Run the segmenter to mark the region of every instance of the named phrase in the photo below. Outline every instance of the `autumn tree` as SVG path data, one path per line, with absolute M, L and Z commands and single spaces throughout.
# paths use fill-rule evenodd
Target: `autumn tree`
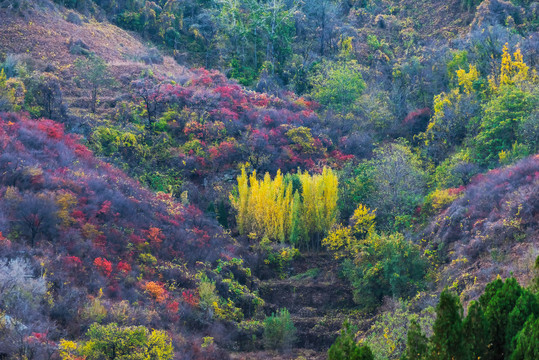
M 360 203 L 354 212 L 350 220 L 350 226 L 345 227 L 341 225 L 334 226 L 328 234 L 322 241 L 322 245 L 326 246 L 330 250 L 335 252 L 335 257 L 338 258 L 344 256 L 352 256 L 357 254 L 359 250 L 360 242 L 367 237 L 373 235 L 375 231 L 375 212 L 361 204 Z
M 469 124 L 476 120 L 481 113 L 480 98 L 480 92 L 482 84 L 480 75 L 475 66 L 470 65 L 468 73 L 462 69 L 456 70 L 456 76 L 459 86 L 446 93 L 442 93 L 435 96 L 433 104 L 434 113 L 429 122 L 426 130 L 418 135 L 416 138 L 422 142 L 427 155 L 437 164 L 442 161 L 461 144 L 469 133 Z
M 16 111 L 20 110 L 25 100 L 26 89 L 24 83 L 18 79 L 14 78 L 10 78 L 8 79 L 3 68 L 0 68 L 0 111 Z
M 304 241 L 308 239 L 312 241 L 315 246 L 319 245 L 323 235 L 330 229 L 335 222 L 337 217 L 338 183 L 338 178 L 330 168 L 324 168 L 321 175 L 311 175 L 307 172 L 298 174 L 301 184 L 301 196 L 303 200 L 301 217 L 304 237 Z
M 86 334 L 88 340 L 78 346 L 73 347 L 66 349 L 66 354 L 77 353 L 85 357 L 90 360 L 104 359 L 113 360 L 127 360 L 145 358 L 157 360 L 170 360 L 173 356 L 173 347 L 169 337 L 164 331 L 158 330 L 152 330 L 151 332 L 146 328 L 142 326 L 120 327 L 115 323 L 111 323 L 107 325 L 101 325 L 94 323 L 90 327 Z
M 237 179 L 238 183 L 237 194 L 229 196 L 233 205 L 237 212 L 237 220 L 238 228 L 241 234 L 253 233 L 261 237 L 267 236 L 271 240 L 287 241 L 300 246 L 305 247 L 319 243 L 321 238 L 334 223 L 337 217 L 338 179 L 331 169 L 325 167 L 322 173 L 311 175 L 307 172 L 299 172 L 298 178 L 300 189 L 293 191 L 292 179 L 288 176 L 284 177 L 279 170 L 273 180 L 267 172 L 262 180 L 258 180 L 255 171 L 248 177 L 244 167 L 241 174 Z

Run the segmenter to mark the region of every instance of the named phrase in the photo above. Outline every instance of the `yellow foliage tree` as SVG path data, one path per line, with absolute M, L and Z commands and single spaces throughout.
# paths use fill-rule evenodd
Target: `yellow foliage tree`
M 353 231 L 355 236 L 359 238 L 365 238 L 370 234 L 374 233 L 375 229 L 375 214 L 376 210 L 372 210 L 365 206 L 360 203 L 354 212 L 351 218 L 352 226 Z
M 468 72 L 462 69 L 457 70 L 458 83 L 460 87 L 461 86 L 464 93 L 470 94 L 473 90 L 474 82 L 478 80 L 480 76 L 479 72 L 475 65 L 471 65 Z
M 155 301 L 159 302 L 163 302 L 167 297 L 167 293 L 163 286 L 160 284 L 156 282 L 151 281 L 149 282 L 148 282 L 143 286 L 146 293 L 148 293 Z
M 308 172 L 297 174 L 301 184 L 301 195 L 296 189 L 294 193 L 291 181 L 287 181 L 279 170 L 273 180 L 267 172 L 262 180 L 258 180 L 254 170 L 248 177 L 246 171 L 243 167 L 241 174 L 237 179 L 238 183 L 238 191 L 236 195 L 230 195 L 232 206 L 236 209 L 238 229 L 241 234 L 252 234 L 256 237 L 261 238 L 265 236 L 272 240 L 277 240 L 283 242 L 288 241 L 293 244 L 307 245 L 308 241 L 325 233 L 335 222 L 337 215 L 338 179 L 331 169 L 324 168 L 322 174 L 310 176 Z
M 315 175 L 311 176 L 308 172 L 298 174 L 302 187 L 303 208 L 302 215 L 302 220 L 305 239 L 309 239 L 318 238 L 329 230 L 336 221 L 337 213 L 337 209 L 336 205 L 338 197 L 338 179 L 331 169 L 325 167 L 321 175 Z
M 530 81 L 537 81 L 537 75 L 534 70 L 530 71 L 529 67 L 524 63 L 522 54 L 519 48 L 514 52 L 513 56 L 509 53 L 508 44 L 506 43 L 503 49 L 502 59 L 499 78 L 493 75 L 489 76 L 489 84 L 492 91 L 496 92 L 500 86 L 509 85 L 520 85 L 525 82 Z
M 122 327 L 115 323 L 111 323 L 106 325 L 101 325 L 94 323 L 90 327 L 86 334 L 87 341 L 77 343 L 63 339 L 60 341 L 59 350 L 59 355 L 62 360 L 75 360 L 79 359 L 96 360 L 119 360 L 136 359 L 169 360 L 174 357 L 174 348 L 170 339 L 165 331 L 152 329 L 151 331 L 142 326 L 134 326 Z
M 353 255 L 357 248 L 357 238 L 354 237 L 352 229 L 348 226 L 344 227 L 341 223 L 332 229 L 327 236 L 322 241 L 322 245 L 326 247 L 329 250 L 335 252 L 335 258 L 338 259 L 345 256 L 349 255 Z
M 346 227 L 342 225 L 334 226 L 328 235 L 322 241 L 322 245 L 331 251 L 334 251 L 336 259 L 346 256 L 350 256 L 354 257 L 358 252 L 360 242 L 375 233 L 375 211 L 372 211 L 367 207 L 361 204 L 358 205 L 351 218 L 351 226 Z
M 3 68 L 0 71 L 0 98 L 3 98 L 7 100 L 11 106 L 13 111 L 19 111 L 21 108 L 24 102 L 26 91 L 26 89 L 23 82 L 15 78 L 9 78 L 8 80 Z
M 68 226 L 75 222 L 75 221 L 70 214 L 73 209 L 76 204 L 77 206 L 77 200 L 74 194 L 68 191 L 60 191 L 56 196 L 56 201 L 59 207 L 58 213 L 58 217 L 62 220 L 62 225 L 67 227 Z

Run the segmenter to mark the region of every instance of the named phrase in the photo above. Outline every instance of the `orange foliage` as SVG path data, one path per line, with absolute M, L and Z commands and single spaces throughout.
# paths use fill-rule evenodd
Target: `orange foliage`
M 164 302 L 167 296 L 167 293 L 163 286 L 157 282 L 150 281 L 145 284 L 144 287 L 145 292 L 149 294 L 152 298 L 158 302 Z
M 148 231 L 146 231 L 146 233 L 151 245 L 155 246 L 159 246 L 162 242 L 164 238 L 164 236 L 161 231 L 161 229 L 153 227 L 150 227 Z

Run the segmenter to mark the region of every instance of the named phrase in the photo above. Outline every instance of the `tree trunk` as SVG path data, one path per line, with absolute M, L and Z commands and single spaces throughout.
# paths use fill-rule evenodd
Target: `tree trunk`
M 92 88 L 91 99 L 91 110 L 95 115 L 96 110 L 97 94 L 98 88 L 94 86 L 93 90 Z

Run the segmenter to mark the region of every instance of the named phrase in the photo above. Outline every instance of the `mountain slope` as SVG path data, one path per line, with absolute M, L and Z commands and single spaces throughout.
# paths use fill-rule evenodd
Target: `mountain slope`
M 214 262 L 218 257 L 231 258 L 235 250 L 234 242 L 214 221 L 208 220 L 195 206 L 183 206 L 166 194 L 153 194 L 115 168 L 94 158 L 91 152 L 72 135 L 65 134 L 62 125 L 49 120 L 30 120 L 25 115 L 0 114 L 0 222 L 1 258 L 12 261 L 28 261 L 26 277 L 43 279 L 47 282 L 46 291 L 18 303 L 13 303 L 2 297 L 4 314 L 25 325 L 23 334 L 48 333 L 52 342 L 57 342 L 60 336 L 71 338 L 80 336 L 92 322 L 107 318 L 128 325 L 145 325 L 169 330 L 179 335 L 175 337 L 177 349 L 198 340 L 180 342 L 185 326 L 177 317 L 192 313 L 196 284 L 194 264 L 201 261 Z M 41 311 L 27 311 L 30 305 L 38 307 Z M 9 263 L 2 263 L 4 272 L 10 269 Z M 4 333 L 1 342 L 11 338 Z

